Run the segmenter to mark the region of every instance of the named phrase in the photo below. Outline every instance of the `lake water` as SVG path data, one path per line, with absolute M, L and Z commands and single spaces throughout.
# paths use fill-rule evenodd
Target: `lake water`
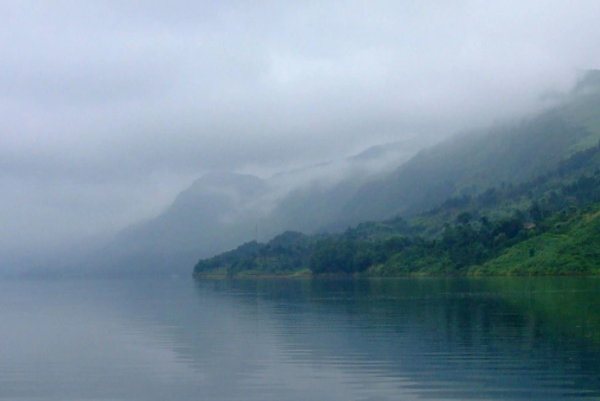
M 340 280 L 242 280 L 230 281 L 154 280 L 8 281 L 0 282 L 0 400 L 414 400 L 494 400 L 600 399 L 600 278 L 505 278 L 501 279 L 411 279 L 358 281 Z

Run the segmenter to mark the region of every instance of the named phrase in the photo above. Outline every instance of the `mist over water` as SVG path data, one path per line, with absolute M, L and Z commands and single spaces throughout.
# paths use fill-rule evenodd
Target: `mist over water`
M 192 281 L 202 273 L 279 275 L 342 271 L 386 276 L 400 274 L 598 274 L 600 231 L 600 49 L 597 0 L 420 1 L 416 2 L 383 0 L 272 2 L 186 0 L 68 1 L 0 0 L 0 355 L 0 401 L 128 400 L 529 400 L 600 399 L 600 281 L 596 278 L 517 279 L 271 280 Z M 223 259 L 204 260 L 234 250 Z
M 253 280 L 192 282 L 187 280 L 142 280 L 0 281 L 0 400 L 148 399 L 278 400 L 497 399 L 597 399 L 600 393 L 600 315 L 597 306 L 600 296 L 597 278 L 549 279 L 413 279 L 357 281 L 305 280 Z

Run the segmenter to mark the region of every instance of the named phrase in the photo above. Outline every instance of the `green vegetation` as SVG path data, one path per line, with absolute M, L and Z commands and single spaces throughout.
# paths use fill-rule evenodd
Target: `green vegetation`
M 278 236 L 266 244 L 251 242 L 212 258 L 199 261 L 194 270 L 195 276 L 219 275 L 224 276 L 249 275 L 292 275 L 302 271 L 314 274 L 354 274 L 370 276 L 427 275 L 525 275 L 556 274 L 567 275 L 600 273 L 600 162 L 600 145 L 577 153 L 562 163 L 553 171 L 521 185 L 489 189 L 476 196 L 452 198 L 409 221 L 399 217 L 381 222 L 363 223 L 341 234 L 309 236 L 290 231 Z M 592 168 L 595 173 L 587 175 Z
M 303 234 L 294 232 L 286 232 L 274 238 L 267 244 L 258 243 L 254 241 L 244 244 L 232 251 L 227 252 L 209 259 L 199 261 L 194 268 L 194 275 L 217 276 L 224 276 L 231 277 L 237 275 L 253 276 L 286 275 L 299 275 L 306 266 L 310 251 L 312 240 Z
M 230 276 L 251 275 L 335 274 L 370 276 L 433 275 L 575 275 L 600 273 L 600 95 L 595 86 L 592 92 L 585 90 L 578 88 L 570 101 L 523 123 L 492 130 L 484 136 L 464 136 L 419 154 L 386 179 L 367 185 L 342 213 L 357 217 L 371 216 L 382 221 L 360 223 L 342 233 L 307 236 L 299 233 L 287 232 L 264 244 L 253 242 L 243 245 L 232 251 L 198 262 L 194 269 L 195 277 L 214 275 Z M 385 219 L 393 211 L 396 217 Z
M 555 224 L 554 228 L 545 233 L 527 240 L 508 249 L 497 258 L 490 261 L 479 267 L 473 269 L 472 273 L 488 275 L 561 275 L 600 274 L 600 212 L 597 204 L 568 217 L 566 221 L 562 221 L 566 216 L 558 216 L 551 220 Z

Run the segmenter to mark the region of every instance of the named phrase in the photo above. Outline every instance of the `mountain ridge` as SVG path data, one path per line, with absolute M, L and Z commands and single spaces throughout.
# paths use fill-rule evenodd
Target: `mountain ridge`
M 401 216 L 379 223 L 364 223 L 341 234 L 308 237 L 286 247 L 270 243 L 247 245 L 248 249 L 255 249 L 255 254 L 236 257 L 236 249 L 214 258 L 199 261 L 194 270 L 197 277 L 212 271 L 229 274 L 294 273 L 299 266 L 314 273 L 367 273 L 371 275 L 391 275 L 421 272 L 429 274 L 453 274 L 486 263 L 520 243 L 526 243 L 528 235 L 537 237 L 536 230 L 541 230 L 543 238 L 552 238 L 557 229 L 552 228 L 552 224 L 559 226 L 600 206 L 600 192 L 593 189 L 600 186 L 600 92 L 580 88 L 561 104 L 520 122 L 494 127 L 482 133 L 459 136 L 422 151 L 396 170 L 379 180 L 367 182 L 345 206 L 341 204 L 339 217 L 351 225 L 367 216 L 372 220 Z M 570 226 L 568 233 L 583 238 L 576 246 L 589 242 L 594 234 L 588 230 Z M 380 239 L 361 239 L 361 232 L 370 232 Z M 493 221 L 482 212 L 497 215 Z M 534 271 L 544 271 L 538 262 Z M 569 269 L 557 271 L 561 274 L 569 273 Z M 589 265 L 581 271 L 591 272 Z M 411 218 L 407 224 L 401 217 Z M 530 258 L 536 257 L 533 247 Z
M 394 162 L 399 163 L 415 150 L 401 150 L 405 147 L 419 147 L 418 142 L 403 141 L 384 145 L 377 145 L 355 155 L 338 161 L 328 162 L 280 173 L 265 179 L 249 174 L 218 171 L 206 173 L 177 195 L 168 208 L 154 218 L 129 226 L 117 233 L 110 243 L 91 258 L 94 264 L 93 274 L 103 274 L 107 272 L 111 275 L 128 274 L 161 274 L 174 271 L 181 272 L 195 262 L 198 258 L 211 256 L 237 246 L 258 236 L 269 239 L 283 230 L 293 229 L 311 232 L 320 228 L 323 217 L 327 215 L 327 211 L 337 207 L 338 199 L 345 199 L 363 182 L 375 174 L 380 166 L 371 167 L 391 152 L 395 155 Z M 305 218 L 316 199 L 322 199 L 317 209 L 323 212 L 312 219 Z M 297 205 L 292 205 L 292 199 L 302 199 Z M 297 207 L 305 208 L 304 212 L 298 212 Z M 382 164 L 391 162 L 383 159 Z

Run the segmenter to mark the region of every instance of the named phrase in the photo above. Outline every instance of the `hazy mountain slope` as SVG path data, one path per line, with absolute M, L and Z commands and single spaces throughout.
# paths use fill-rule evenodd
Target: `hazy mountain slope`
M 517 186 L 486 190 L 482 196 L 454 198 L 416 218 L 406 221 L 400 218 L 376 223 L 363 223 L 340 234 L 307 236 L 291 233 L 282 235 L 286 240 L 274 240 L 267 243 L 251 242 L 212 258 L 198 261 L 194 269 L 195 276 L 230 275 L 351 274 L 373 276 L 394 276 L 416 274 L 437 275 L 450 274 L 521 275 L 544 274 L 597 274 L 600 257 L 598 242 L 600 235 L 600 145 L 576 153 L 551 172 Z
M 477 133 L 456 137 L 421 152 L 394 172 L 380 180 L 366 183 L 357 193 L 355 197 L 343 207 L 339 215 L 340 220 L 354 224 L 361 221 L 387 218 L 396 214 L 409 215 L 425 210 L 452 196 L 477 193 L 490 187 L 524 182 L 546 172 L 578 150 L 597 144 L 600 133 L 600 97 L 598 92 L 581 94 L 574 94 L 564 104 L 517 124 L 494 127 L 483 133 Z
M 518 123 L 495 126 L 486 131 L 458 136 L 421 152 L 408 160 L 419 148 L 418 141 L 374 147 L 354 157 L 283 173 L 263 181 L 251 176 L 231 174 L 211 175 L 202 178 L 180 196 L 167 211 L 150 222 L 126 230 L 116 238 L 107 255 L 116 255 L 121 264 L 135 265 L 137 260 L 143 265 L 167 269 L 173 264 L 194 263 L 198 258 L 212 256 L 252 239 L 267 240 L 284 231 L 294 230 L 306 233 L 337 231 L 364 221 L 385 219 L 398 214 L 408 216 L 427 210 L 453 196 L 478 193 L 492 187 L 522 183 L 547 172 L 578 150 L 594 145 L 600 135 L 600 98 L 594 73 L 589 73 L 558 106 Z
M 292 229 L 310 233 L 335 219 L 338 208 L 352 197 L 361 185 L 382 172 L 387 172 L 417 152 L 419 140 L 373 147 L 353 157 L 279 174 L 266 181 L 250 175 L 230 173 L 210 173 L 199 179 L 177 197 L 170 207 L 154 219 L 126 228 L 115 237 L 111 243 L 93 258 L 97 271 L 132 272 L 168 272 L 192 265 L 199 259 L 217 254 L 256 238 L 269 239 L 280 232 Z
M 199 258 L 222 252 L 243 242 L 254 239 L 256 219 L 245 211 L 247 205 L 264 194 L 267 188 L 265 182 L 255 176 L 229 173 L 214 173 L 205 175 L 180 194 L 167 210 L 154 219 L 129 227 L 118 234 L 114 239 L 99 255 L 98 268 L 102 270 L 131 271 L 135 270 L 146 271 L 152 270 L 166 271 L 188 265 Z
M 339 218 L 340 207 L 350 201 L 364 184 L 383 177 L 408 160 L 418 152 L 425 145 L 425 141 L 417 138 L 413 138 L 403 141 L 374 146 L 352 157 L 322 166 L 323 170 L 322 174 L 317 174 L 318 166 L 309 169 L 314 178 L 297 187 L 279 201 L 274 209 L 264 222 L 269 234 L 261 238 L 266 239 L 287 230 L 294 230 L 309 233 L 321 231 L 329 232 L 342 230 L 347 227 L 346 223 Z M 293 172 L 276 176 L 275 180 L 288 180 L 292 182 L 296 179 Z
M 218 271 L 233 273 L 271 274 L 296 272 L 300 268 L 310 268 L 314 273 L 363 272 L 374 275 L 394 275 L 418 272 L 432 274 L 455 273 L 488 262 L 506 251 L 495 268 L 498 274 L 510 274 L 511 261 L 524 266 L 520 271 L 527 274 L 544 273 L 576 274 L 581 266 L 587 266 L 581 272 L 590 273 L 599 256 L 595 250 L 598 224 L 572 226 L 572 220 L 597 218 L 600 205 L 600 137 L 600 99 L 596 87 L 583 91 L 580 86 L 563 104 L 518 124 L 494 128 L 482 134 L 463 135 L 421 152 L 395 171 L 379 180 L 367 182 L 341 211 L 339 217 L 361 221 L 397 214 L 414 215 L 408 223 L 399 218 L 377 223 L 364 223 L 341 234 L 300 238 L 301 246 L 288 247 L 272 244 L 247 244 L 242 249 L 252 253 L 233 251 L 197 263 L 195 270 L 197 275 Z M 543 269 L 543 264 L 552 253 L 557 243 L 572 237 L 578 240 L 569 241 L 573 248 L 568 252 L 562 246 L 564 257 L 557 271 Z M 529 248 L 522 245 L 510 252 L 510 247 L 534 237 Z M 565 233 L 562 227 L 572 227 Z

